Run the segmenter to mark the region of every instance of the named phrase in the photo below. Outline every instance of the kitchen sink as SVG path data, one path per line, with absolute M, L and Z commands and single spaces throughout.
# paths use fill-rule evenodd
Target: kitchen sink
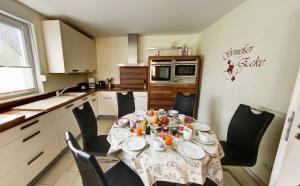
M 63 93 L 61 96 L 65 97 L 66 96 L 76 97 L 81 96 L 87 93 L 83 92 L 66 92 L 68 93 Z

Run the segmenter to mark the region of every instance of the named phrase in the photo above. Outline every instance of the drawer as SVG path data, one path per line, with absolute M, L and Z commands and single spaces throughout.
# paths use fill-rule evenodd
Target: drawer
M 0 180 L 0 186 L 22 186 L 26 185 L 43 169 L 57 156 L 59 152 L 60 152 L 58 139 L 55 139 L 45 146 L 39 150 L 38 150 L 30 157 L 26 158 L 26 160 L 24 161 L 16 168 L 6 176 Z M 21 153 L 20 156 L 22 155 Z
M 0 168 L 0 178 L 3 178 L 7 174 L 18 166 L 24 161 L 29 159 L 40 149 L 55 139 L 58 139 L 58 135 L 55 120 L 54 121 L 50 121 L 46 124 L 32 131 L 25 134 L 19 138 L 8 144 L 0 149 L 0 165 L 6 169 Z
M 23 123 L 23 124 L 17 126 L 5 131 L 1 133 L 0 134 L 0 148 L 11 142 L 21 136 L 29 133 L 33 131 L 42 125 L 50 121 L 56 120 L 55 119 L 55 111 L 51 112 L 36 118 Z
M 102 99 L 103 97 L 104 99 L 107 98 L 115 98 L 116 96 L 116 92 L 101 92 Z

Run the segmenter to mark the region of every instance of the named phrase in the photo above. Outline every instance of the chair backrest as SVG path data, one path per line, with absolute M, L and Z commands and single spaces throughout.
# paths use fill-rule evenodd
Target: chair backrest
M 255 158 L 256 163 L 257 155 L 258 151 L 260 142 L 266 130 L 275 116 L 274 114 L 264 111 L 257 114 L 252 112 L 253 109 L 249 106 L 242 104 L 240 104 L 233 116 L 230 122 L 227 134 L 227 143 L 231 146 L 238 149 L 248 153 Z
M 68 131 L 65 135 L 66 141 L 68 145 L 68 146 L 72 153 L 80 173 L 82 180 L 83 186 L 108 186 L 108 185 L 103 172 L 101 168 L 96 160 L 94 156 L 82 150 L 81 149 L 79 145 L 73 135 Z
M 184 114 L 188 116 L 193 116 L 193 115 L 195 100 L 196 97 L 195 94 L 185 94 L 181 92 L 177 92 L 176 95 L 175 104 L 174 109 L 179 111 L 179 113 Z
M 98 132 L 97 121 L 94 113 L 91 106 L 88 101 L 86 102 L 85 102 L 80 106 L 77 107 L 72 110 L 75 117 L 80 128 L 83 141 L 83 149 L 87 151 L 88 151 L 88 144 L 94 143 L 93 142 L 93 140 L 96 136 L 97 138 Z
M 130 91 L 128 92 L 119 92 L 117 93 L 118 111 L 118 116 L 119 118 L 130 113 L 135 112 L 135 105 L 133 93 L 134 92 Z

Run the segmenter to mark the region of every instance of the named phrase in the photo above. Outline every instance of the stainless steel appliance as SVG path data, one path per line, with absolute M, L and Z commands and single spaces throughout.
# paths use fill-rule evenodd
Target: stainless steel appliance
M 161 61 L 151 61 L 150 64 L 150 82 L 153 83 L 175 83 L 182 84 L 186 83 L 190 84 L 192 83 L 196 83 L 196 79 L 198 68 L 198 61 L 167 61 L 169 62 Z
M 174 71 L 173 78 L 173 82 L 188 83 L 195 83 L 196 81 L 197 70 L 198 66 L 198 62 L 196 61 L 176 61 L 174 64 Z
M 172 80 L 173 64 L 172 62 L 151 62 L 151 69 L 150 74 L 151 82 L 168 82 Z

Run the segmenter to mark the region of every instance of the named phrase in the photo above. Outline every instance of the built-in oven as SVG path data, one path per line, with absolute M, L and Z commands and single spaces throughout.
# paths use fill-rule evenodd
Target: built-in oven
M 173 81 L 179 83 L 195 83 L 197 74 L 198 62 L 196 61 L 176 61 L 174 64 L 174 74 Z
M 171 62 L 151 62 L 150 73 L 151 82 L 168 82 L 172 81 L 173 65 L 173 63 Z

